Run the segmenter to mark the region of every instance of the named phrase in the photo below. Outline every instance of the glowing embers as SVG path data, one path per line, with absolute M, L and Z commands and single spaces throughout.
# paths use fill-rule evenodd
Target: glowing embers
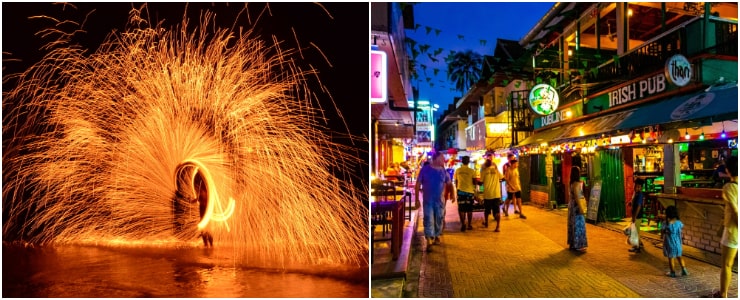
M 196 199 L 192 202 L 198 202 L 199 205 L 205 207 L 204 211 L 200 211 L 200 220 L 197 225 L 198 230 L 204 230 L 211 220 L 219 222 L 223 222 L 227 230 L 230 231 L 230 227 L 226 221 L 233 215 L 235 208 L 235 200 L 230 196 L 225 211 L 221 202 L 221 198 L 214 182 L 213 178 L 207 168 L 200 162 L 196 160 L 189 159 L 178 166 L 176 173 L 176 177 L 178 192 L 183 195 L 187 195 L 188 199 Z
M 64 243 L 68 244 L 198 246 L 195 236 L 201 231 L 211 233 L 219 246 L 235 247 L 235 260 L 256 261 L 263 264 L 341 262 L 367 263 L 368 244 L 367 209 L 362 203 L 368 193 L 352 184 L 353 171 L 362 163 L 353 147 L 336 144 L 326 130 L 317 97 L 334 101 L 323 93 L 306 92 L 318 78 L 294 65 L 297 49 L 278 49 L 249 34 L 234 33 L 211 24 L 213 15 L 207 14 L 192 34 L 187 29 L 156 27 L 143 30 L 136 26 L 122 34 L 111 34 L 93 55 L 73 47 L 60 46 L 17 80 L 18 86 L 3 95 L 3 103 L 20 103 L 8 111 L 8 120 L 28 119 L 29 123 L 4 125 L 4 131 L 16 134 L 2 150 L 10 152 L 3 184 L 4 199 L 20 199 L 5 201 L 8 218 L 3 227 L 4 237 L 10 234 L 33 243 Z M 205 186 L 202 216 L 195 191 L 196 176 Z M 138 20 L 139 11 L 133 11 L 130 18 Z

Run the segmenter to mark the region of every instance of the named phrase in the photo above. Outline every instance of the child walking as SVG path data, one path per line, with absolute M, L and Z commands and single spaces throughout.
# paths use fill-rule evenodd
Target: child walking
M 682 269 L 680 273 L 684 276 L 688 275 L 688 273 L 683 259 L 682 258 L 682 232 L 683 224 L 679 219 L 676 207 L 671 205 L 665 209 L 666 219 L 664 223 L 662 231 L 663 239 L 663 255 L 668 258 L 670 271 L 666 275 L 670 277 L 676 277 L 674 265 L 675 260 L 677 259 Z

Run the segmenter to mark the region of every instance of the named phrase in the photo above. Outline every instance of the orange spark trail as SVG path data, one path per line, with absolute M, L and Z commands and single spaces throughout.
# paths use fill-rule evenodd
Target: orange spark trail
M 200 229 L 212 232 L 216 244 L 237 248 L 238 255 L 282 264 L 287 262 L 310 263 L 327 262 L 367 264 L 368 243 L 367 210 L 362 203 L 367 194 L 348 182 L 361 159 L 348 156 L 347 146 L 332 143 L 327 131 L 317 123 L 320 112 L 305 80 L 316 72 L 300 70 L 293 62 L 296 51 L 261 41 L 248 32 L 240 35 L 227 29 L 213 29 L 214 14 L 206 12 L 197 27 L 191 27 L 186 19 L 177 27 L 165 28 L 142 21 L 141 10 L 132 10 L 127 31 L 112 33 L 92 55 L 68 44 L 66 33 L 50 44 L 50 51 L 40 62 L 16 77 L 17 87 L 3 94 L 3 109 L 10 115 L 4 119 L 3 131 L 15 133 L 4 152 L 3 163 L 13 167 L 5 169 L 3 197 L 10 199 L 3 233 L 18 231 L 31 243 L 198 246 Z M 199 217 L 197 205 L 176 198 L 193 199 L 192 177 L 177 176 L 181 165 L 193 166 L 205 174 L 209 200 L 206 218 Z M 341 175 L 334 175 L 331 170 L 343 170 Z M 13 108 L 6 103 L 23 103 Z M 48 35 L 60 29 L 50 28 Z

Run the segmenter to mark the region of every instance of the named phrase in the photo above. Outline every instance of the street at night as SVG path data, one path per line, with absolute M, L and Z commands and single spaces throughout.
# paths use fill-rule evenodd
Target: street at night
M 367 3 L 3 3 L 3 297 L 368 297 L 367 244 L 367 106 L 356 107 L 357 90 L 367 85 L 356 81 L 365 67 L 355 61 L 363 56 L 368 18 Z
M 737 2 L 618 2 L 456 3 L 371 3 L 371 132 L 371 297 L 614 298 L 650 298 L 737 297 L 737 225 L 738 121 Z

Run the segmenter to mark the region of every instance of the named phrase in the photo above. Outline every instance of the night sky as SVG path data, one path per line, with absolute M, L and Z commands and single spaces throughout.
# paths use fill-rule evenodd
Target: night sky
M 189 3 L 187 12 L 192 24 L 197 24 L 202 10 L 207 9 L 216 13 L 216 25 L 222 28 L 233 28 L 238 33 L 239 27 L 254 28 L 255 33 L 272 45 L 272 35 L 285 42 L 284 49 L 297 47 L 292 27 L 303 51 L 304 60 L 297 56 L 297 65 L 305 71 L 311 66 L 319 71 L 319 77 L 343 115 L 351 134 L 360 138 L 362 142 L 353 145 L 357 150 L 354 155 L 361 158 L 366 165 L 368 161 L 369 106 L 367 100 L 368 84 L 365 76 L 368 72 L 367 58 L 369 23 L 369 3 L 324 3 L 320 5 L 312 3 L 269 3 L 271 14 L 266 12 L 257 20 L 265 5 L 261 3 L 248 3 L 246 13 L 238 14 L 244 7 L 244 3 Z M 95 51 L 107 34 L 114 30 L 123 31 L 128 19 L 128 15 L 133 7 L 139 8 L 141 3 L 73 3 L 76 8 L 69 5 L 45 3 L 4 3 L 2 5 L 3 30 L 2 46 L 3 54 L 3 76 L 22 71 L 39 60 L 43 53 L 40 48 L 44 43 L 35 33 L 52 25 L 49 19 L 29 19 L 30 16 L 46 15 L 62 20 L 73 20 L 81 23 L 88 14 L 83 30 L 87 31 L 77 35 L 74 41 L 91 52 Z M 327 125 L 335 143 L 350 144 L 346 136 L 348 130 L 334 111 L 331 98 L 317 87 L 309 86 L 324 108 L 328 121 Z M 168 28 L 181 22 L 186 7 L 185 3 L 149 3 L 148 7 L 150 23 L 164 21 L 163 27 Z M 367 165 L 357 167 L 358 178 L 367 178 Z M 330 61 L 331 67 L 319 51 L 310 45 L 312 41 Z M 3 84 L 4 92 L 10 87 Z
M 482 55 L 492 55 L 498 38 L 518 41 L 526 35 L 554 4 L 553 2 L 496 2 L 492 3 L 419 3 L 414 6 L 414 22 L 420 26 L 415 30 L 406 30 L 406 35 L 421 44 L 430 45 L 429 52 L 441 48 L 442 52 L 435 57 L 439 62 L 434 62 L 424 54 L 419 55 L 418 62 L 427 66 L 426 74 L 419 68 L 420 81 L 411 83 L 420 88 L 420 99 L 429 100 L 433 103 L 439 104 L 440 108 L 435 116 L 435 120 L 451 104 L 454 97 L 460 97 L 464 94 L 454 90 L 454 84 L 448 81 L 444 59 L 450 50 L 459 51 L 472 50 Z M 433 69 L 439 70 L 435 77 Z M 432 79 L 427 82 L 426 77 Z

